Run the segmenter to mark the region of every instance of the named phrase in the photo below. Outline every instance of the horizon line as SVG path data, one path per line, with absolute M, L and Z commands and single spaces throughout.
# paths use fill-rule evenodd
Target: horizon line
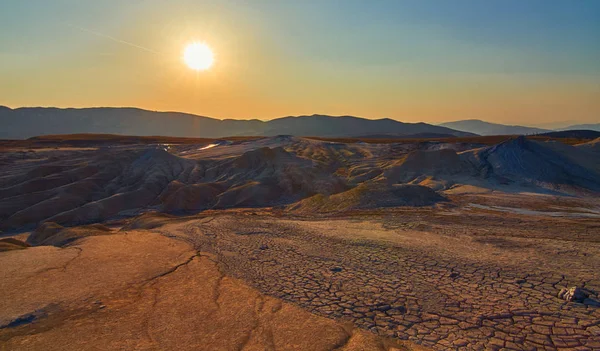
M 26 109 L 48 109 L 71 110 L 100 109 L 128 109 L 159 113 L 171 113 L 180 114 L 223 121 L 229 120 L 244 121 L 254 121 L 267 122 L 284 118 L 294 118 L 320 116 L 336 118 L 347 117 L 355 118 L 378 121 L 379 120 L 393 120 L 401 123 L 414 124 L 424 123 L 436 126 L 440 126 L 446 123 L 458 122 L 475 121 L 506 126 L 517 126 L 553 130 L 553 128 L 540 127 L 539 124 L 556 124 L 554 125 L 566 124 L 567 127 L 575 125 L 586 124 L 595 124 L 600 123 L 575 121 L 574 120 L 555 122 L 543 122 L 536 125 L 493 122 L 476 118 L 456 119 L 433 123 L 424 121 L 412 122 L 404 122 L 403 120 L 391 117 L 377 117 L 373 118 L 348 114 L 335 115 L 315 113 L 311 114 L 285 115 L 279 117 L 275 117 L 271 119 L 251 118 L 223 118 L 210 116 L 189 112 L 170 110 L 156 110 L 132 106 L 97 106 L 75 107 L 41 106 L 26 106 L 12 107 L 4 104 L 0 104 L 0 108 L 3 107 L 11 110 Z

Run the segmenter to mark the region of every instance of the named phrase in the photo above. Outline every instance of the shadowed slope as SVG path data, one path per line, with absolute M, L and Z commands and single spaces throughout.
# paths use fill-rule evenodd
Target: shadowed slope
M 424 142 L 383 144 L 341 143 L 286 136 L 232 142 L 225 140 L 208 144 L 158 145 L 121 145 L 113 147 L 70 149 L 53 148 L 24 152 L 18 150 L 1 153 L 0 196 L 0 230 L 30 228 L 47 221 L 65 225 L 85 224 L 126 217 L 149 211 L 182 212 L 241 207 L 267 207 L 288 205 L 319 194 L 325 197 L 355 188 L 357 193 L 374 183 L 422 185 L 441 192 L 463 184 L 509 192 L 522 191 L 561 194 L 575 194 L 600 191 L 600 163 L 595 152 L 595 141 L 575 147 L 556 142 L 538 142 L 523 138 L 511 139 L 491 147 L 483 147 L 479 144 Z M 415 199 L 383 201 L 400 205 L 419 204 L 420 193 L 414 193 Z
M 347 191 L 329 196 L 319 194 L 306 199 L 288 207 L 289 210 L 296 213 L 313 214 L 353 210 L 358 209 L 372 209 L 403 206 L 430 206 L 446 199 L 431 189 L 425 186 L 404 184 L 400 185 L 388 185 L 384 183 L 364 183 L 352 189 Z
M 576 145 L 576 147 L 580 148 L 580 149 L 598 154 L 600 154 L 600 137 L 589 142 Z
M 466 153 L 467 159 L 475 164 L 485 177 L 489 178 L 494 177 L 502 181 L 507 180 L 514 183 L 527 184 L 558 190 L 563 188 L 567 191 L 571 188 L 589 189 L 595 191 L 600 191 L 600 174 L 596 171 L 598 164 L 596 159 L 585 158 L 581 151 L 574 147 L 562 144 L 535 142 L 522 137 L 507 141 L 495 146 L 472 152 Z

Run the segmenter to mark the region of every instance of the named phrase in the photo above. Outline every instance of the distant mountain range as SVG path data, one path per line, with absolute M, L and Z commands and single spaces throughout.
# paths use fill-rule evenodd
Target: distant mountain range
M 255 119 L 251 120 L 218 119 L 191 114 L 175 112 L 161 112 L 132 108 L 98 108 L 68 109 L 35 107 L 11 109 L 0 105 L 0 139 L 23 139 L 41 135 L 86 133 L 132 135 L 137 136 L 167 136 L 216 138 L 232 136 L 263 136 L 286 135 L 324 137 L 419 138 L 433 138 L 481 135 L 526 135 L 552 132 L 552 130 L 524 126 L 496 124 L 474 119 L 449 122 L 438 125 L 422 123 L 404 123 L 389 118 L 374 120 L 351 116 L 334 116 L 320 115 L 284 117 L 267 121 Z M 575 125 L 555 130 L 591 130 L 600 131 L 600 123 Z
M 488 122 L 476 119 L 471 119 L 469 120 L 462 120 L 438 124 L 441 126 L 461 131 L 468 132 L 485 136 L 488 135 L 527 135 L 551 132 L 555 130 L 559 131 L 570 130 L 587 130 L 600 131 L 600 123 L 596 124 L 584 124 L 574 125 L 564 128 L 558 128 L 553 130 L 540 128 L 516 125 L 507 125 Z
M 278 118 L 270 121 L 250 120 L 217 119 L 190 114 L 174 112 L 158 112 L 132 108 L 86 108 L 82 109 L 36 108 L 11 108 L 0 106 L 0 139 L 23 139 L 39 135 L 85 133 L 102 133 L 143 136 L 155 135 L 170 136 L 216 138 L 230 136 L 271 136 L 283 134 L 301 136 L 330 137 L 351 137 L 363 135 L 390 134 L 401 136 L 428 134 L 441 134 L 453 136 L 472 136 L 472 133 L 454 130 L 450 128 L 422 123 L 405 123 L 390 119 L 373 120 L 350 116 L 342 116 L 338 117 L 319 115 Z
M 422 139 L 438 139 L 451 138 L 456 136 L 451 134 L 435 133 L 418 133 L 416 134 L 407 135 L 389 134 L 373 134 L 361 135 L 355 136 L 355 138 L 362 139 Z
M 439 124 L 442 126 L 453 129 L 477 134 L 486 136 L 487 135 L 525 135 L 542 133 L 550 131 L 550 130 L 538 128 L 514 125 L 506 125 L 487 122 L 475 119 L 463 120 Z

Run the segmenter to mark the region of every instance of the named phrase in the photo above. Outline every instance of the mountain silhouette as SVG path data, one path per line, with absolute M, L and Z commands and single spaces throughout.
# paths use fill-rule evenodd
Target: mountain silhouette
M 170 136 L 216 138 L 230 136 L 265 136 L 284 135 L 331 137 L 350 137 L 371 134 L 411 135 L 425 133 L 448 134 L 454 136 L 468 136 L 473 134 L 454 130 L 449 128 L 422 123 L 405 123 L 390 119 L 373 120 L 350 116 L 329 116 L 325 115 L 291 116 L 265 121 L 255 119 L 249 120 L 219 119 L 178 112 L 159 112 L 133 108 L 87 108 L 79 109 L 69 108 L 65 109 L 55 108 L 11 108 L 0 106 L 0 123 L 3 127 L 0 131 L 0 139 L 22 139 L 40 135 L 84 133 L 102 133 L 143 136 L 155 135 Z
M 462 120 L 444 123 L 440 124 L 440 126 L 471 133 L 487 136 L 488 135 L 527 135 L 548 132 L 549 130 L 538 128 L 515 125 L 506 125 L 488 122 L 476 119 L 471 119 L 467 120 Z

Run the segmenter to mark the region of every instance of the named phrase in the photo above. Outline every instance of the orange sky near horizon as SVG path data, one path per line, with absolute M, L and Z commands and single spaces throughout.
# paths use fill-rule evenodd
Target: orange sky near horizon
M 37 83 L 34 90 L 20 82 L 10 82 L 11 92 L 0 91 L 2 103 L 12 108 L 28 106 L 59 107 L 136 107 L 149 110 L 185 112 L 222 119 L 226 118 L 267 120 L 284 116 L 320 114 L 335 115 L 351 115 L 369 118 L 391 118 L 407 122 L 439 123 L 448 121 L 466 119 L 480 119 L 496 123 L 535 124 L 575 120 L 581 123 L 598 123 L 600 114 L 600 87 L 586 82 L 563 83 L 559 85 L 542 82 L 528 86 L 517 83 L 507 82 L 503 84 L 480 86 L 476 78 L 458 88 L 442 80 L 418 81 L 387 88 L 394 94 L 381 96 L 378 85 L 354 87 L 342 83 L 337 87 L 326 84 L 311 88 L 310 82 L 299 84 L 287 92 L 257 90 L 245 82 L 233 82 L 234 78 L 220 71 L 219 62 L 215 65 L 214 71 L 195 73 L 184 67 L 173 67 L 169 70 L 174 72 L 178 80 L 169 81 L 157 80 L 143 83 L 139 81 L 135 85 L 143 85 L 139 92 L 132 94 L 111 86 L 113 79 L 105 83 L 99 76 L 90 81 L 79 81 L 76 88 L 53 92 L 50 84 Z M 28 90 L 27 96 L 10 96 L 20 84 Z M 303 96 L 294 95 L 304 90 Z
M 490 122 L 530 125 L 568 121 L 579 123 L 600 123 L 600 73 L 592 55 L 581 54 L 573 57 L 565 49 L 529 47 L 520 43 L 505 44 L 504 32 L 486 34 L 490 37 L 472 39 L 478 29 L 462 29 L 458 20 L 442 30 L 431 19 L 397 25 L 393 17 L 387 24 L 364 22 L 370 25 L 356 30 L 340 23 L 357 14 L 346 13 L 336 22 L 327 22 L 328 18 L 318 18 L 315 11 L 325 12 L 329 16 L 339 16 L 333 7 L 303 8 L 258 1 L 251 6 L 215 4 L 208 1 L 178 1 L 168 8 L 160 1 L 126 4 L 113 1 L 91 5 L 60 0 L 55 6 L 65 5 L 62 21 L 38 17 L 47 3 L 41 1 L 35 14 L 25 5 L 14 5 L 23 23 L 0 16 L 4 26 L 19 28 L 18 36 L 1 33 L 0 104 L 14 108 L 28 106 L 78 107 L 136 107 L 150 110 L 187 112 L 210 117 L 266 120 L 284 116 L 314 114 L 351 115 L 369 118 L 391 118 L 407 122 L 437 123 L 465 119 L 482 119 Z M 206 42 L 215 52 L 215 65 L 207 71 L 195 72 L 182 62 L 182 52 L 186 45 L 197 40 Z M 285 22 L 302 16 L 313 19 L 313 29 L 306 29 L 305 23 Z M 337 37 L 338 31 L 357 36 L 355 42 Z M 379 22 L 385 22 L 384 13 L 374 13 Z

